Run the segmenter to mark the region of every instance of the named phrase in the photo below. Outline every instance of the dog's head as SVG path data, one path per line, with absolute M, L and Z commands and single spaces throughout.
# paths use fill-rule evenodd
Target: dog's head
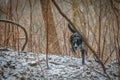
M 82 43 L 82 41 L 77 33 L 73 33 L 70 38 L 70 41 L 73 52 L 75 53 L 75 52 L 78 48 L 78 46 L 79 48 Z

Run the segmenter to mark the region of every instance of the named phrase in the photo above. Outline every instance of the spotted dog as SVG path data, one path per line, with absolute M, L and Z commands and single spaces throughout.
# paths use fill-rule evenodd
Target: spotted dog
M 69 23 L 68 26 L 69 30 L 73 33 L 70 37 L 70 41 L 71 47 L 73 54 L 76 54 L 76 51 L 79 47 L 81 49 L 82 63 L 84 66 L 85 62 L 85 54 L 87 54 L 87 47 L 80 37 L 79 36 L 78 34 Z M 83 34 L 82 32 L 81 34 Z

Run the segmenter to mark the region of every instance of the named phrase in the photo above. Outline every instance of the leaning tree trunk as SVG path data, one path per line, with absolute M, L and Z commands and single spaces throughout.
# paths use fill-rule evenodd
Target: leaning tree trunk
M 47 30 L 46 31 L 48 35 L 47 40 L 48 38 L 47 43 L 48 41 L 48 53 L 59 54 L 60 54 L 60 48 L 58 39 L 55 26 L 53 18 L 53 16 L 50 5 L 50 0 L 40 0 L 41 4 L 42 12 L 45 25 L 45 26 Z

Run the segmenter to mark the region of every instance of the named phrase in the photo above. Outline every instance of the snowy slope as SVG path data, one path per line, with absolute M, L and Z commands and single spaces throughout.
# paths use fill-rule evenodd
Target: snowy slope
M 11 51 L 2 51 L 4 52 L 0 52 L 0 80 L 108 80 L 102 75 L 98 72 L 103 73 L 101 66 L 98 64 L 93 60 L 88 58 L 86 62 L 86 65 L 82 65 L 81 62 L 81 58 L 75 58 L 66 56 L 62 57 L 64 56 L 49 55 L 49 69 L 47 69 L 46 62 L 46 56 L 44 54 L 26 53 Z M 106 65 L 107 70 L 110 76 L 113 80 L 118 80 L 117 77 L 117 66 L 112 63 Z

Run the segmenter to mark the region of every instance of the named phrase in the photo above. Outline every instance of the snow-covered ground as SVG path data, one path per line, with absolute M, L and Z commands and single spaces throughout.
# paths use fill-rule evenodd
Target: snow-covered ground
M 101 66 L 96 62 L 95 63 L 94 59 L 90 59 L 89 56 L 86 61 L 86 65 L 82 65 L 81 62 L 81 58 L 75 58 L 67 56 L 63 56 L 49 55 L 48 57 L 49 63 L 49 70 L 47 67 L 46 62 L 46 58 L 45 54 L 26 53 L 12 51 L 0 51 L 0 80 L 107 80 L 106 77 L 99 73 L 103 73 Z M 118 80 L 117 78 L 117 74 L 118 68 L 117 70 L 117 65 L 111 62 L 111 63 L 106 65 L 106 67 L 107 71 L 112 79 L 113 80 Z

